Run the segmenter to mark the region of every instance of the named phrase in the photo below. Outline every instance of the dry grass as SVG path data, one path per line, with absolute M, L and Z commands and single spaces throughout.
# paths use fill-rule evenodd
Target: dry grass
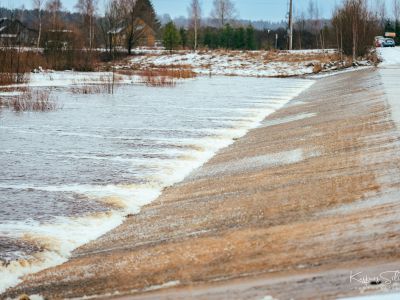
M 69 90 L 70 92 L 74 94 L 98 94 L 105 93 L 109 91 L 108 87 L 107 87 L 103 85 L 95 84 L 90 84 L 92 85 L 88 85 L 72 86 Z
M 141 75 L 142 82 L 146 84 L 147 86 L 158 87 L 172 87 L 176 85 L 176 81 L 174 78 L 162 75 L 161 74 L 161 73 L 154 70 L 148 70 L 141 72 L 140 77 Z
M 9 85 L 19 83 L 25 83 L 29 81 L 29 75 L 26 73 L 0 73 L 0 86 Z
M 196 77 L 196 73 L 191 70 L 192 69 L 186 68 L 178 68 L 175 66 L 163 66 L 165 67 L 154 69 L 149 69 L 142 71 L 138 73 L 142 78 L 142 82 L 149 86 L 160 87 L 167 87 L 176 86 L 176 79 L 188 79 Z
M 313 69 L 313 73 L 317 74 L 321 72 L 322 71 L 322 67 L 321 63 L 318 63 L 314 65 Z
M 30 51 L 23 51 L 18 49 L 0 48 L 0 85 L 7 85 L 14 84 L 25 83 L 29 81 L 29 74 L 32 70 L 40 66 L 47 67 L 46 62 L 42 55 L 38 53 Z
M 340 54 L 336 52 L 328 51 L 302 52 L 276 51 L 249 51 L 227 50 L 215 50 L 213 51 L 200 51 L 198 55 L 213 54 L 219 56 L 226 56 L 234 58 L 239 57 L 243 59 L 264 61 L 265 63 L 274 62 L 292 62 L 290 63 L 298 62 L 313 61 L 317 61 L 321 63 L 326 63 L 340 60 Z
M 140 70 L 135 68 L 132 68 L 128 69 L 120 69 L 116 71 L 116 74 L 124 76 L 129 76 L 127 77 L 133 76 L 138 74 L 138 70 Z
M 143 54 L 143 60 L 136 60 L 132 63 L 127 62 L 129 69 L 120 72 L 129 72 L 146 73 L 151 70 L 157 73 L 166 68 L 171 73 L 177 73 L 171 75 L 167 74 L 166 76 L 176 78 L 191 78 L 195 76 L 193 69 L 198 68 L 202 70 L 200 73 L 204 74 L 206 70 L 211 76 L 214 63 L 218 67 L 225 66 L 226 71 L 222 72 L 225 76 L 231 73 L 236 74 L 241 70 L 249 70 L 256 76 L 255 68 L 266 72 L 273 69 L 281 68 L 280 73 L 276 77 L 288 77 L 297 75 L 294 69 L 318 65 L 314 70 L 314 73 L 331 70 L 337 70 L 345 68 L 352 65 L 352 60 L 334 50 L 286 51 L 250 51 L 216 50 L 208 51 L 200 50 L 193 59 L 183 55 L 193 54 L 192 52 L 182 51 L 178 53 L 173 57 L 169 54 L 165 53 L 156 55 Z M 172 59 L 171 63 L 164 65 L 156 64 L 152 57 L 167 57 Z M 162 79 L 152 79 L 146 74 L 144 82 L 152 82 L 156 81 L 155 85 L 161 85 Z M 164 74 L 159 75 L 164 77 Z M 321 70 L 318 69 L 320 65 Z
M 293 62 L 314 61 L 318 61 L 321 63 L 326 63 L 334 61 L 339 61 L 340 59 L 340 55 L 336 53 L 317 53 L 301 54 L 291 53 L 287 52 L 289 53 L 282 53 L 277 57 L 273 58 L 278 61 L 289 62 Z
M 122 77 L 115 74 L 108 75 L 104 75 L 100 76 L 98 83 L 88 83 L 91 79 L 85 80 L 82 82 L 77 82 L 68 90 L 74 94 L 102 94 L 106 93 L 108 94 L 112 94 L 116 88 L 118 84 L 122 81 Z
M 58 109 L 59 107 L 51 95 L 51 91 L 47 90 L 34 90 L 27 88 L 19 90 L 19 94 L 12 96 L 6 96 L 0 97 L 0 106 L 4 107 L 8 107 L 16 112 L 31 111 L 52 111 Z

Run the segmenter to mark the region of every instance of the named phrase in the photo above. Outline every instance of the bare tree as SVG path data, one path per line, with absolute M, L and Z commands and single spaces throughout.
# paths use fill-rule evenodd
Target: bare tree
M 128 54 L 131 54 L 133 48 L 139 44 L 143 38 L 144 40 L 148 35 L 149 29 L 153 30 L 157 30 L 158 26 L 159 26 L 156 17 L 151 1 L 147 0 L 119 0 L 119 4 L 122 9 L 123 7 L 123 12 L 124 32 L 126 47 L 128 51 Z
M 117 39 L 124 42 L 128 51 L 128 55 L 132 53 L 132 49 L 136 46 L 143 40 L 147 40 L 152 31 L 158 31 L 159 25 L 154 9 L 150 0 L 108 0 L 105 17 L 102 21 L 101 26 L 104 33 L 107 33 L 111 52 L 114 43 Z
M 199 1 L 200 0 L 192 0 L 192 1 L 188 9 L 189 13 L 190 24 L 194 31 L 194 50 L 197 50 L 198 42 L 198 29 L 200 25 L 201 19 L 201 7 Z
M 118 26 L 121 26 L 120 21 L 123 17 L 122 9 L 119 5 L 119 0 L 111 0 L 106 4 L 105 11 L 105 16 L 101 20 L 101 29 L 103 33 L 104 42 L 108 47 L 111 56 L 114 46 L 113 44 L 114 40 L 114 34 Z
M 46 10 L 50 12 L 52 15 L 52 25 L 54 29 L 56 27 L 57 19 L 57 14 L 61 11 L 62 7 L 62 5 L 61 0 L 49 0 L 46 4 Z
M 38 32 L 37 47 L 37 51 L 39 51 L 40 43 L 41 39 L 42 27 L 42 17 L 41 13 L 42 7 L 44 3 L 44 0 L 33 0 L 33 6 L 36 11 L 37 9 L 38 23 Z
M 375 7 L 377 14 L 377 16 L 380 21 L 380 25 L 383 29 L 385 27 L 386 15 L 386 4 L 384 0 L 375 0 Z
M 379 19 L 377 15 L 372 14 L 370 10 L 368 9 L 367 0 L 344 0 L 342 7 L 337 9 L 332 19 L 332 23 L 339 34 L 341 47 L 346 55 L 352 55 L 354 61 L 358 56 L 365 55 L 368 51 L 368 49 L 374 45 L 372 45 L 371 36 L 375 36 L 379 31 Z
M 213 9 L 211 13 L 211 18 L 217 21 L 219 26 L 222 27 L 229 21 L 235 18 L 236 13 L 236 9 L 234 3 L 230 0 L 214 0 L 213 5 Z
M 138 0 L 120 0 L 119 5 L 124 8 L 123 13 L 123 18 L 125 23 L 126 43 L 127 50 L 129 55 L 131 54 L 133 48 L 138 40 L 143 36 L 144 32 L 144 27 L 139 25 L 137 15 L 137 9 L 136 5 Z
M 400 0 L 393 0 L 393 11 L 396 23 L 400 21 Z
M 314 17 L 315 9 L 315 5 L 313 0 L 309 0 L 308 7 L 308 17 L 311 21 Z
M 310 29 L 309 29 L 314 35 L 316 39 L 316 42 L 315 47 L 319 49 L 320 43 L 322 48 L 321 28 L 321 24 L 320 15 L 318 4 L 316 0 L 309 0 L 308 9 L 308 16 L 310 24 Z
M 78 0 L 77 4 L 75 6 L 79 13 L 81 13 L 84 17 L 84 25 L 89 27 L 88 28 L 89 48 L 90 49 L 92 49 L 93 45 L 94 33 L 94 22 L 97 4 L 97 0 Z
M 299 49 L 302 49 L 303 44 L 302 42 L 303 38 L 303 34 L 305 30 L 306 24 L 306 18 L 304 12 L 300 12 L 302 13 L 296 17 L 296 21 L 294 24 L 295 29 L 298 33 L 298 45 Z
M 342 16 L 340 16 L 340 9 L 338 5 L 335 5 L 335 8 L 333 13 L 332 22 L 332 27 L 333 25 L 335 31 L 337 48 L 340 53 L 341 57 L 342 62 L 343 60 L 343 28 L 342 21 L 343 23 Z

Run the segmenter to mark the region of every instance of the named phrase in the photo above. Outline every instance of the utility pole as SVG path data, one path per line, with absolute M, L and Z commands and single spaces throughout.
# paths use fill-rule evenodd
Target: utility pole
M 289 15 L 289 50 L 293 50 L 293 0 L 290 0 Z

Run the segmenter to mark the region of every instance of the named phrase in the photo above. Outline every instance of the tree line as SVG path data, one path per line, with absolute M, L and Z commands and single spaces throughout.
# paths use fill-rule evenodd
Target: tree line
M 178 29 L 173 22 L 169 22 L 163 29 L 163 44 L 167 50 L 182 49 L 197 49 L 199 45 L 203 48 L 214 49 L 225 48 L 223 49 L 244 50 L 255 50 L 260 48 L 256 41 L 256 30 L 250 25 L 246 27 L 241 26 L 239 27 L 233 27 L 228 23 L 223 28 L 205 27 L 200 28 L 194 33 L 187 29 L 183 28 Z
M 308 5 L 307 12 L 303 12 L 295 17 L 293 40 L 295 49 L 318 49 L 334 48 L 346 55 L 354 57 L 364 56 L 373 45 L 375 35 L 383 35 L 385 31 L 396 32 L 398 43 L 400 34 L 400 0 L 393 0 L 392 8 L 394 19 L 388 15 L 385 0 L 376 0 L 371 7 L 368 0 L 342 0 L 341 4 L 337 5 L 330 19 L 325 19 L 320 16 L 317 0 L 310 0 Z M 255 29 L 250 25 L 246 26 L 236 21 L 237 12 L 233 0 L 213 0 L 213 8 L 205 26 L 202 22 L 202 10 L 198 0 L 191 0 L 188 10 L 188 28 L 177 28 L 172 20 L 162 28 L 164 43 L 168 49 L 191 48 L 196 50 L 199 46 L 214 49 L 218 48 L 233 49 L 245 49 L 249 50 L 262 49 L 288 49 L 288 39 L 287 26 L 273 30 L 267 29 L 261 30 Z M 209 20 L 213 21 L 213 26 L 209 26 Z
M 234 0 L 214 0 L 210 14 L 205 19 L 200 0 L 187 0 L 187 22 L 185 26 L 177 26 L 173 20 L 161 26 L 151 0 L 107 0 L 104 14 L 100 15 L 97 0 L 77 0 L 74 12 L 65 11 L 61 0 L 33 0 L 34 10 L 17 9 L 12 11 L 0 8 L 0 17 L 12 17 L 20 19 L 38 32 L 35 48 L 53 48 L 54 55 L 59 55 L 67 39 L 70 49 L 86 49 L 90 53 L 98 48 L 107 49 L 108 60 L 124 52 L 131 54 L 133 48 L 140 45 L 145 35 L 151 33 L 154 37 L 154 41 L 160 41 L 168 49 L 195 49 L 202 48 L 215 49 L 219 48 L 248 50 L 269 49 L 287 49 L 288 39 L 287 26 L 273 29 L 256 29 L 252 26 L 238 21 L 238 13 Z M 322 19 L 316 0 L 310 0 L 307 11 L 299 14 L 295 17 L 293 41 L 295 49 L 328 48 L 336 48 L 345 54 L 355 57 L 364 55 L 373 44 L 373 36 L 383 34 L 385 30 L 400 33 L 400 0 L 393 0 L 393 19 L 388 16 L 384 1 L 377 0 L 374 7 L 369 6 L 367 0 L 342 0 L 330 19 Z

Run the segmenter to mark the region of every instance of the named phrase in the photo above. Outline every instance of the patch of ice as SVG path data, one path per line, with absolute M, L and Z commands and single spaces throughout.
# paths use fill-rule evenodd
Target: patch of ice
M 160 285 L 156 285 L 145 288 L 144 291 L 150 291 L 159 290 L 161 289 L 174 287 L 179 285 L 180 283 L 180 281 L 178 280 L 176 281 L 171 281 Z
M 399 86 L 400 78 L 400 64 L 397 68 L 380 68 L 380 73 L 389 104 L 390 104 L 391 110 L 392 119 L 394 120 L 396 124 L 398 129 L 400 129 L 400 103 L 398 100 L 400 93 L 400 84 Z M 400 58 L 400 50 L 398 54 Z
M 379 65 L 381 66 L 387 66 L 396 65 L 400 65 L 400 47 L 397 47 L 393 48 L 378 48 L 377 51 L 378 55 L 382 61 L 383 62 Z
M 264 121 L 260 127 L 268 127 L 283 124 L 301 120 L 308 118 L 310 118 L 316 116 L 316 113 L 302 113 L 304 114 L 300 114 L 286 117 L 277 119 L 269 120 Z
M 334 76 L 357 71 L 374 68 L 373 66 L 359 66 L 357 67 L 352 67 L 336 71 L 322 72 L 320 73 L 307 76 L 307 78 L 314 79 L 320 79 Z
M 40 295 L 31 295 L 30 298 L 32 300 L 44 300 L 44 297 Z
M 22 92 L 16 91 L 13 91 L 9 92 L 0 92 L 0 96 L 9 97 L 18 96 L 22 94 Z
M 400 193 L 399 191 L 389 192 L 381 195 L 360 200 L 352 203 L 341 205 L 323 212 L 319 213 L 319 215 L 324 216 L 335 216 L 340 215 L 349 214 L 366 209 L 370 209 L 374 207 L 385 205 L 398 202 L 399 197 Z
M 337 300 L 396 300 L 400 299 L 400 293 L 389 293 L 391 294 L 374 295 L 364 296 L 349 298 L 341 298 Z
M 234 173 L 244 172 L 249 171 L 254 171 L 275 166 L 293 164 L 302 161 L 307 158 L 313 157 L 319 154 L 316 152 L 310 155 L 306 156 L 301 148 L 293 150 L 282 152 L 264 155 L 255 156 L 233 161 L 218 164 L 205 167 L 192 174 L 189 178 L 189 180 L 206 177 L 212 177 L 224 175 L 228 175 Z
M 277 299 L 271 296 L 266 296 L 261 299 L 262 300 L 277 300 Z

